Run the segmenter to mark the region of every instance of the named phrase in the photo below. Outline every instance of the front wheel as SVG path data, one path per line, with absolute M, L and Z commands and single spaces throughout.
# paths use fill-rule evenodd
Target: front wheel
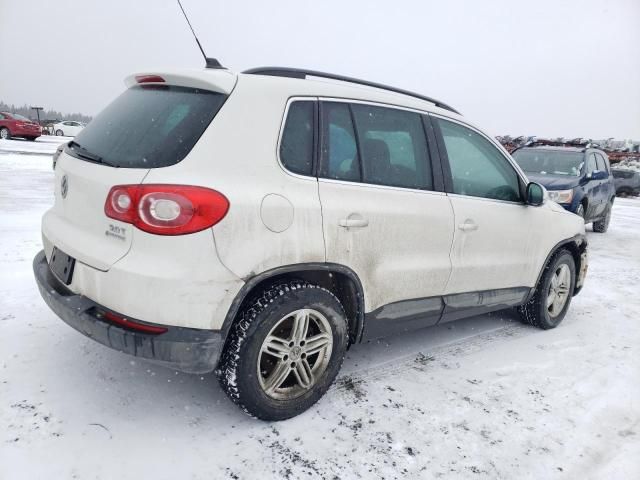
M 348 341 L 347 320 L 341 303 L 331 292 L 318 286 L 299 281 L 277 285 L 262 292 L 254 302 L 240 313 L 239 319 L 231 329 L 217 373 L 222 387 L 230 398 L 244 410 L 251 415 L 264 420 L 284 420 L 304 412 L 321 398 L 333 382 L 341 367 Z
M 0 128 L 0 139 L 10 139 L 11 137 L 11 135 L 8 129 L 4 127 L 2 128 Z
M 63 136 L 64 134 L 62 130 L 59 129 L 55 131 L 55 135 L 58 136 Z
M 551 259 L 546 266 L 532 298 L 525 304 L 518 308 L 524 322 L 545 330 L 554 328 L 561 323 L 569 307 L 575 286 L 575 261 L 571 253 L 566 250 L 560 250 Z
M 607 207 L 605 215 L 602 219 L 593 222 L 593 231 L 597 233 L 605 233 L 608 229 L 609 224 L 610 224 L 612 208 L 613 206 L 613 201 L 611 201 Z

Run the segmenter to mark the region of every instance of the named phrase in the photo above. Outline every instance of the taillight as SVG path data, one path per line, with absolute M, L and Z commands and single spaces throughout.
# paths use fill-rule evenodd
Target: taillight
M 147 185 L 122 185 L 111 188 L 106 200 L 104 210 L 108 217 L 127 223 L 132 224 L 141 230 L 154 234 L 165 235 L 180 235 L 194 233 L 211 227 L 221 221 L 225 216 L 229 208 L 229 202 L 223 194 L 214 190 L 202 187 L 178 185 L 151 184 Z

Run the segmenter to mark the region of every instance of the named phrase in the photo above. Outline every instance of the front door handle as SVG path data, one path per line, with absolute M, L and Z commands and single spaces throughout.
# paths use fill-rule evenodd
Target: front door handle
M 356 228 L 368 227 L 369 221 L 359 215 L 351 215 L 347 218 L 339 219 L 339 226 L 345 228 L 351 228 L 358 227 Z
M 461 230 L 466 232 L 478 230 L 479 226 L 472 220 L 468 219 L 463 222 L 465 223 L 459 224 L 458 228 Z

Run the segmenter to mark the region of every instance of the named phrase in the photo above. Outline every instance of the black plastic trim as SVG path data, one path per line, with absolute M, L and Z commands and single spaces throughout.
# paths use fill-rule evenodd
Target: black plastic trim
M 410 331 L 438 324 L 509 308 L 523 304 L 528 300 L 531 287 L 514 287 L 499 289 L 487 290 L 406 300 L 385 305 L 365 315 L 365 329 L 363 339 L 368 340 L 380 338 L 396 333 Z
M 429 115 L 428 114 L 436 139 L 436 144 L 439 155 L 439 159 L 443 176 L 444 190 L 447 193 L 453 193 L 453 183 L 450 165 L 446 147 L 444 141 L 440 126 L 436 119 Z
M 44 301 L 65 323 L 84 335 L 105 346 L 152 362 L 167 367 L 190 373 L 208 373 L 215 369 L 223 346 L 222 337 L 219 331 L 162 325 L 131 319 L 138 323 L 167 328 L 167 332 L 159 334 L 150 334 L 133 331 L 107 321 L 96 315 L 97 311 L 112 311 L 83 296 L 73 293 L 54 277 L 47 262 L 44 251 L 40 251 L 34 258 L 33 267 L 35 278 Z
M 271 279 L 281 275 L 317 271 L 342 274 L 346 276 L 353 282 L 356 287 L 356 295 L 357 301 L 356 310 L 357 314 L 356 319 L 356 334 L 354 339 L 354 343 L 360 342 L 362 338 L 364 323 L 364 293 L 361 281 L 356 273 L 349 268 L 343 265 L 331 263 L 313 262 L 278 267 L 244 279 L 246 282 L 242 287 L 234 299 L 226 315 L 221 331 L 223 339 L 226 339 L 227 335 L 245 300 L 249 299 L 256 286 Z
M 445 181 L 445 170 L 443 166 L 437 139 L 438 137 L 435 132 L 434 123 L 435 123 L 430 115 L 422 115 L 422 119 L 427 139 L 428 148 L 435 191 L 446 192 Z
M 586 249 L 588 244 L 586 239 L 586 235 L 578 234 L 573 237 L 565 239 L 557 243 L 551 250 L 547 256 L 537 277 L 535 285 L 537 286 L 551 257 L 562 247 L 569 244 L 574 244 L 580 253 L 584 252 Z M 576 263 L 576 275 L 580 270 L 581 266 L 578 259 Z M 581 288 L 574 289 L 574 296 L 578 294 L 581 290 Z M 535 292 L 533 288 L 527 300 L 528 301 Z
M 242 73 L 247 74 L 273 76 L 304 79 L 308 76 L 331 79 L 351 83 L 357 84 L 401 94 L 427 101 L 440 108 L 459 114 L 457 110 L 442 102 L 433 98 L 406 90 L 378 83 L 347 76 L 318 71 L 286 67 L 281 67 L 272 66 L 268 67 L 259 67 L 246 70 Z

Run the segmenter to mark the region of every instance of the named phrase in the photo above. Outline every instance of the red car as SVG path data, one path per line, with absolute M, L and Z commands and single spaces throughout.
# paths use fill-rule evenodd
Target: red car
M 42 134 L 42 128 L 38 124 L 23 116 L 18 114 L 6 112 L 0 112 L 0 139 L 9 139 L 12 137 L 22 137 L 30 140 L 34 140 Z

